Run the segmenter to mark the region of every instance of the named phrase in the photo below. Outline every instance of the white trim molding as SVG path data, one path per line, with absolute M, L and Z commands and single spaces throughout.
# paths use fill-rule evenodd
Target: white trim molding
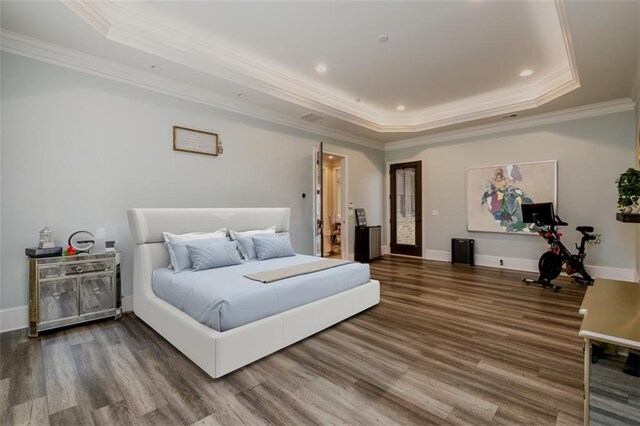
M 10 331 L 27 328 L 28 326 L 28 306 L 20 306 L 2 309 L 0 309 L 0 333 Z
M 524 117 L 502 122 L 491 123 L 445 132 L 425 136 L 390 142 L 385 145 L 385 151 L 391 151 L 469 138 L 482 136 L 562 122 L 604 115 L 633 110 L 635 105 L 631 98 L 622 98 L 593 104 L 569 108 L 561 110 Z
M 538 259 L 531 259 L 517 258 L 502 256 L 487 255 L 475 254 L 475 265 L 496 268 L 538 273 Z M 635 282 L 636 272 L 633 268 L 619 268 L 591 265 L 585 265 L 588 272 L 595 278 L 603 278 Z M 430 260 L 446 262 L 450 262 L 451 258 L 451 251 L 435 250 L 426 249 L 424 252 L 424 258 Z M 499 264 L 502 259 L 503 265 Z
M 0 50 L 105 78 L 156 92 L 258 119 L 319 135 L 383 151 L 384 143 L 355 136 L 349 133 L 329 128 L 316 123 L 310 123 L 265 109 L 254 105 L 250 105 L 205 89 L 157 75 L 102 58 L 2 29 L 0 29 Z
M 28 305 L 0 309 L 0 333 L 21 329 L 24 329 L 28 327 Z M 133 295 L 122 296 L 122 313 L 133 312 Z
M 242 53 L 225 48 L 223 41 L 193 28 L 188 28 L 167 16 L 151 16 L 140 12 L 126 3 L 109 0 L 80 1 L 76 0 L 63 0 L 64 4 L 106 39 L 189 67 L 215 77 L 230 81 L 274 97 L 377 132 L 417 132 L 505 114 L 537 107 L 579 87 L 580 83 L 569 25 L 563 0 L 554 0 L 558 29 L 557 43 L 562 44 L 564 56 L 550 76 L 518 87 L 487 92 L 477 96 L 424 109 L 413 114 L 386 113 L 383 109 L 353 102 L 353 97 L 330 87 L 321 87 L 283 67 L 268 66 L 246 52 Z

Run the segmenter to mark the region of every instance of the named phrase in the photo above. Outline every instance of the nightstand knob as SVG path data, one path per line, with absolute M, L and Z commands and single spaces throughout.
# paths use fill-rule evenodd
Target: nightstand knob
M 93 289 L 94 293 L 97 295 L 99 295 L 101 293 L 100 288 L 97 287 Z
M 76 271 L 77 273 L 81 273 L 84 272 L 84 268 L 82 266 L 78 265 L 77 267 L 76 265 Z
M 52 297 L 57 300 L 60 298 L 60 294 L 61 293 L 57 292 L 53 294 Z

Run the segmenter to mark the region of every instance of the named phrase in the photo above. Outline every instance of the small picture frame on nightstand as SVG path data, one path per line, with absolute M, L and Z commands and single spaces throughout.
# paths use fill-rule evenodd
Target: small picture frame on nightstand
M 367 222 L 366 218 L 365 209 L 363 208 L 356 208 L 355 210 L 357 227 L 358 226 L 367 226 Z

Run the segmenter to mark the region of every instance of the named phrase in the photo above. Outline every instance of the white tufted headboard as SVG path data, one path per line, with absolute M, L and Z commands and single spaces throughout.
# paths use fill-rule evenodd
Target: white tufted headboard
M 130 229 L 133 239 L 136 244 L 163 242 L 162 232 L 170 232 L 176 234 L 192 232 L 211 232 L 224 227 L 239 231 L 265 228 L 275 225 L 278 232 L 289 232 L 290 208 L 138 208 L 127 210 Z

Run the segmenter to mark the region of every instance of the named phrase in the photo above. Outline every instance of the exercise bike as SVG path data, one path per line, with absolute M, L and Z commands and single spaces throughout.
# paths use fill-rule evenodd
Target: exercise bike
M 527 284 L 539 284 L 544 288 L 550 287 L 555 293 L 563 288 L 551 282 L 561 274 L 563 264 L 566 265 L 567 273 L 573 278 L 573 282 L 585 285 L 593 284 L 593 279 L 584 268 L 584 260 L 586 256 L 585 247 L 586 243 L 592 242 L 596 244 L 600 244 L 600 234 L 594 234 L 594 226 L 579 226 L 575 229 L 582 234 L 580 245 L 576 244 L 577 254 L 572 254 L 561 241 L 562 233 L 556 227 L 569 225 L 554 214 L 553 203 L 540 203 L 536 204 L 522 204 L 523 222 L 528 223 L 534 223 L 538 228 L 538 234 L 546 240 L 550 249 L 541 255 L 538 264 L 540 274 L 538 280 L 522 279 Z

